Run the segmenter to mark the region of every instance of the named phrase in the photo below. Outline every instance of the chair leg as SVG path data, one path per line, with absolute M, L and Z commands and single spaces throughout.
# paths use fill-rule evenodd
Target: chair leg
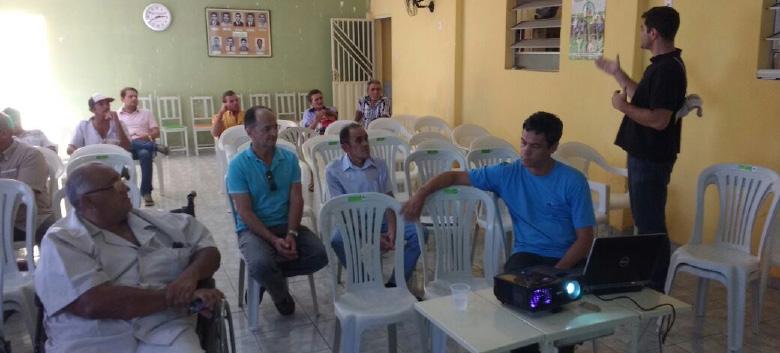
M 244 294 L 245 276 L 245 263 L 242 258 L 240 261 L 238 280 L 238 298 L 239 308 L 243 308 L 244 306 L 244 298 L 245 292 Z
M 155 156 L 155 167 L 157 174 L 158 184 L 158 188 L 160 195 L 164 195 L 165 193 L 164 175 L 163 170 L 163 164 L 159 156 Z
M 260 284 L 253 279 L 249 278 L 247 280 L 248 291 L 248 295 L 247 306 L 245 310 L 247 310 L 249 327 L 252 330 L 256 330 L 258 327 L 259 315 L 259 307 Z
M 761 280 L 754 280 L 753 286 L 752 301 L 753 311 L 752 330 L 754 334 L 758 334 L 761 318 L 761 312 L 763 301 L 763 291 L 765 286 L 761 286 Z
M 397 353 L 397 324 L 392 324 L 388 325 L 388 349 L 389 353 Z
M 313 308 L 315 316 L 319 316 L 319 312 L 317 296 L 316 288 L 313 274 L 309 274 L 308 276 L 309 286 L 310 284 L 311 293 L 313 304 Z
M 354 320 L 347 319 L 345 323 L 339 323 L 342 325 L 340 329 L 340 353 L 350 353 L 359 352 L 360 348 L 361 331 L 358 328 Z
M 340 320 L 336 319 L 336 323 L 334 335 L 334 345 L 332 351 L 333 353 L 337 353 L 340 351 L 341 331 L 341 327 Z
M 182 131 L 183 135 L 184 144 L 186 155 L 188 158 L 190 155 L 189 147 L 188 134 L 186 130 L 184 130 Z
M 744 278 L 740 278 L 736 277 L 727 282 L 728 301 L 728 320 L 727 324 L 728 328 L 727 343 L 729 352 L 741 352 L 743 340 L 745 315 L 745 300 L 746 282 Z
M 705 278 L 699 278 L 698 282 L 697 295 L 695 307 L 696 311 L 696 317 L 702 317 L 705 315 L 705 311 L 709 286 L 709 279 Z

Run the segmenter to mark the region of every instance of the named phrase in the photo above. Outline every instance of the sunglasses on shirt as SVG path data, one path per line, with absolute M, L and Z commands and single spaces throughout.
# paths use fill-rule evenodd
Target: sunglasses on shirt
M 277 184 L 275 183 L 273 174 L 271 170 L 268 170 L 265 175 L 267 183 L 268 183 L 270 191 L 272 191 L 272 192 L 277 190 Z

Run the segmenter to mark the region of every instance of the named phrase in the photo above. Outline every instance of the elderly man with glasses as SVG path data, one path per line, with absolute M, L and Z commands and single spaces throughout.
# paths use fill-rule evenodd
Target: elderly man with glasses
M 327 265 L 327 257 L 324 246 L 314 233 L 301 224 L 303 205 L 300 168 L 295 154 L 282 148 L 276 148 L 278 129 L 276 115 L 267 107 L 255 106 L 245 112 L 244 127 L 251 140 L 251 147 L 236 156 L 229 164 L 226 183 L 228 192 L 236 208 L 236 229 L 239 247 L 247 264 L 250 276 L 261 284 L 261 297 L 264 290 L 269 292 L 278 311 L 283 315 L 292 315 L 295 310 L 295 304 L 287 286 L 286 277 L 313 273 Z
M 42 241 L 40 261 L 35 273 L 35 289 L 43 304 L 47 337 L 46 352 L 202 352 L 190 312 L 198 300 L 205 305 L 204 312 L 208 313 L 223 296 L 217 289 L 196 289 L 198 280 L 211 278 L 220 265 L 220 254 L 209 231 L 199 222 L 188 215 L 132 208 L 125 183 L 110 166 L 93 163 L 78 168 L 69 174 L 66 186 L 67 197 L 76 210 L 54 224 Z

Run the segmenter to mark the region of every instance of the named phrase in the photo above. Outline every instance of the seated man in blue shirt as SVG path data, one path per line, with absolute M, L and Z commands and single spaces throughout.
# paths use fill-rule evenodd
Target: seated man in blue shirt
M 401 210 L 408 219 L 418 219 L 426 197 L 439 189 L 453 185 L 469 185 L 487 191 L 491 191 L 504 200 L 510 212 L 515 237 L 511 256 L 505 265 L 505 271 L 516 271 L 536 265 L 548 265 L 563 269 L 582 266 L 592 243 L 595 220 L 589 186 L 584 175 L 571 167 L 554 160 L 551 156 L 557 148 L 563 129 L 562 121 L 550 112 L 536 112 L 524 121 L 521 140 L 522 160 L 476 169 L 469 172 L 446 172 L 432 179 L 420 188 Z M 561 352 L 573 351 L 573 347 L 562 347 Z M 534 351 L 536 346 L 532 346 L 522 352 Z
M 392 197 L 392 189 L 385 161 L 371 157 L 367 132 L 361 125 L 354 123 L 343 128 L 339 135 L 341 146 L 345 153 L 342 158 L 331 162 L 326 169 L 326 179 L 331 197 L 354 193 L 376 192 L 387 194 Z M 420 250 L 416 228 L 414 223 L 406 223 L 404 230 L 405 243 L 404 254 L 404 272 L 406 281 L 410 279 L 420 255 Z M 395 213 L 389 211 L 382 226 L 383 235 L 380 239 L 380 246 L 383 253 L 394 249 L 396 229 Z M 343 240 L 340 233 L 336 233 L 332 239 L 331 244 L 342 265 L 346 263 Z M 392 274 L 387 286 L 394 286 L 394 278 Z
M 300 224 L 303 210 L 300 170 L 296 154 L 281 148 L 276 148 L 278 129 L 276 115 L 267 107 L 255 106 L 245 112 L 244 127 L 251 140 L 251 147 L 235 157 L 229 164 L 227 178 L 227 189 L 237 210 L 236 225 L 239 247 L 247 264 L 250 276 L 261 284 L 263 289 L 269 292 L 276 307 L 282 316 L 294 314 L 295 306 L 287 287 L 286 277 L 309 274 L 323 268 L 327 263 L 327 256 L 321 240 L 307 228 Z

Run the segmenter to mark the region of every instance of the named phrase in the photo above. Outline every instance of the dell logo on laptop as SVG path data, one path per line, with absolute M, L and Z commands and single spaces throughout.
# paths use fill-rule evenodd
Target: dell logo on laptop
M 630 257 L 626 256 L 622 257 L 621 257 L 618 263 L 618 266 L 621 268 L 625 268 L 629 266 L 630 262 Z

